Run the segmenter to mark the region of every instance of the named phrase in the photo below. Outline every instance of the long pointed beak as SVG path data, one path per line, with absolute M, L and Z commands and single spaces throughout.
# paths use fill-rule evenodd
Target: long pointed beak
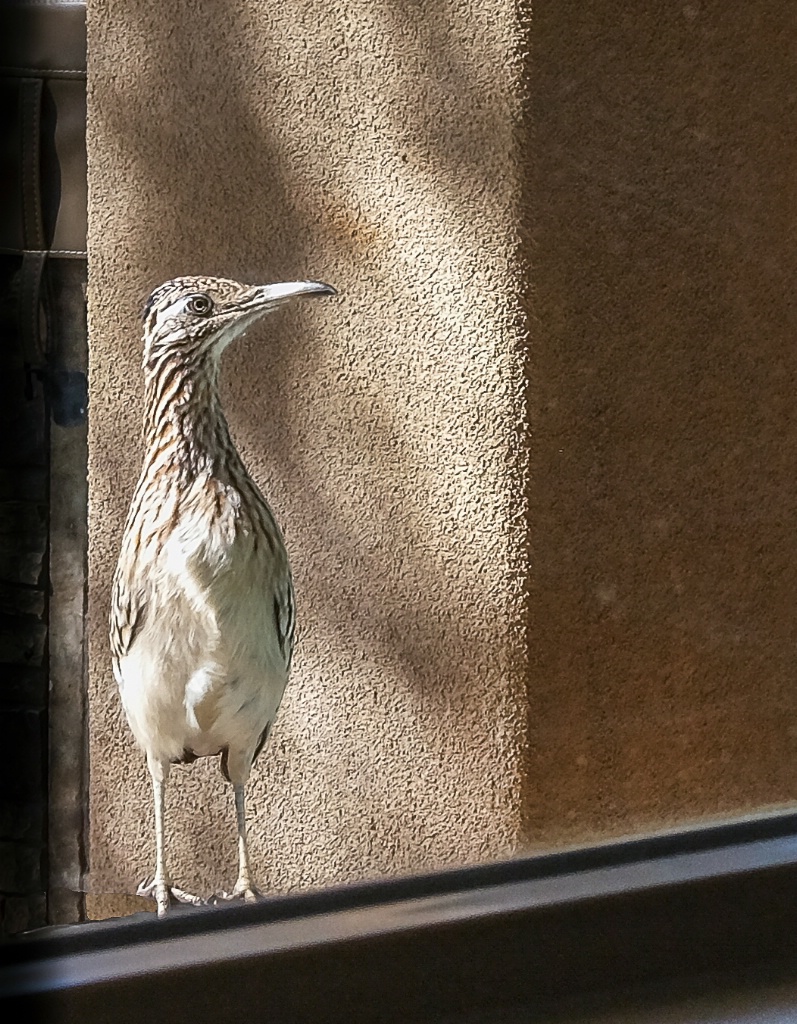
M 336 290 L 331 286 L 322 282 L 301 281 L 267 285 L 251 288 L 244 299 L 220 311 L 227 315 L 216 337 L 220 352 L 235 338 L 243 334 L 258 320 L 283 304 L 295 298 L 337 295 Z
M 337 294 L 336 290 L 330 285 L 321 282 L 309 281 L 292 282 L 266 285 L 259 288 L 256 301 L 257 306 L 269 307 L 295 298 L 319 296 L 333 296 Z

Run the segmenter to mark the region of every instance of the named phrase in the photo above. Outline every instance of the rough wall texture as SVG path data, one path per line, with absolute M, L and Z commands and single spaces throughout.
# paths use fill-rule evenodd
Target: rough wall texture
M 128 891 L 153 868 L 152 810 L 147 772 L 124 723 L 109 668 L 106 621 L 110 581 L 125 511 L 140 463 L 140 305 L 151 287 L 179 273 L 214 273 L 259 282 L 316 276 L 337 286 L 340 299 L 276 315 L 226 356 L 226 402 L 231 428 L 249 466 L 278 512 L 293 559 L 302 629 L 293 676 L 270 746 L 255 768 L 250 800 L 256 877 L 268 888 L 281 890 L 499 856 L 516 847 L 520 833 L 520 754 L 525 726 L 524 671 L 522 473 L 523 345 L 516 257 L 519 189 L 514 128 L 518 104 L 516 16 L 511 2 L 373 3 L 275 5 L 247 0 L 196 5 L 97 0 L 89 5 L 90 301 L 91 358 L 90 525 L 91 874 L 96 893 Z M 236 877 L 232 795 L 212 762 L 175 770 L 167 803 L 175 877 L 205 893 Z
M 530 606 L 530 752 L 525 780 L 528 836 L 537 845 L 610 835 L 792 802 L 796 794 L 795 606 L 797 602 L 797 436 L 794 413 L 797 378 L 794 283 L 797 273 L 793 54 L 797 9 L 769 0 L 755 0 L 733 14 L 722 2 L 624 4 L 548 1 L 535 4 L 529 88 L 534 143 L 529 151 L 527 220 L 534 234 L 530 402 L 533 443 L 530 500 L 532 591 Z
M 795 14 L 773 0 L 752 0 L 738 18 L 719 2 L 637 5 L 540 0 L 529 36 L 510 2 L 301 4 L 282 11 L 260 2 L 206 3 L 201 17 L 151 3 L 97 2 L 91 7 L 92 397 L 91 534 L 92 864 L 95 889 L 125 889 L 151 869 L 151 817 L 147 778 L 121 719 L 108 668 L 104 626 L 109 582 L 125 504 L 138 467 L 139 341 L 133 313 L 151 285 L 175 273 L 199 270 L 262 280 L 317 275 L 340 287 L 341 299 L 276 317 L 227 357 L 228 408 L 236 437 L 285 525 L 296 568 L 304 632 L 295 674 L 273 744 L 254 775 L 256 866 L 266 885 L 287 888 L 500 855 L 520 845 L 547 846 L 784 804 L 794 799 L 795 728 L 795 366 L 793 281 L 797 270 L 793 147 Z M 179 877 L 208 889 L 229 881 L 233 873 L 232 802 L 213 766 L 197 764 L 178 773 L 170 802 Z M 531 461 L 526 488 L 520 355 L 524 355 Z M 530 334 L 527 353 L 516 306 L 524 290 Z

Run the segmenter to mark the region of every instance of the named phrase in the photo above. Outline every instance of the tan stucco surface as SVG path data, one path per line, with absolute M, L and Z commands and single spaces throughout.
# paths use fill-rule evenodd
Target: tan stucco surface
M 151 287 L 172 276 L 197 272 L 265 282 L 313 277 L 335 284 L 339 299 L 276 314 L 226 355 L 225 390 L 229 423 L 246 461 L 279 515 L 292 556 L 301 624 L 292 680 L 272 740 L 255 767 L 249 800 L 255 874 L 266 890 L 281 890 L 501 856 L 517 846 L 521 813 L 520 759 L 525 725 L 523 617 L 518 592 L 523 580 L 525 525 L 522 516 L 523 329 L 516 252 L 520 177 L 513 126 L 518 103 L 517 25 L 512 3 L 439 5 L 430 10 L 384 2 L 276 4 L 247 2 L 186 5 L 99 3 L 90 4 L 91 348 L 90 564 L 91 876 L 95 892 L 128 891 L 153 868 L 152 808 L 147 772 L 124 723 L 110 670 L 106 634 L 109 586 L 125 511 L 138 470 L 141 405 L 139 308 Z M 167 806 L 175 877 L 204 894 L 232 883 L 236 873 L 233 798 L 213 761 L 174 770 Z
M 532 22 L 510 2 L 292 4 L 285 7 L 246 0 L 192 6 L 93 0 L 90 6 L 90 263 L 91 397 L 90 513 L 91 875 L 96 893 L 127 891 L 152 868 L 152 814 L 147 773 L 123 722 L 110 671 L 105 626 L 111 572 L 140 453 L 139 307 L 150 287 L 177 273 L 215 273 L 258 282 L 314 276 L 337 286 L 339 299 L 280 313 L 227 354 L 225 381 L 229 422 L 251 469 L 278 512 L 294 560 L 302 638 L 277 730 L 252 779 L 255 870 L 266 888 L 282 890 L 475 860 L 787 804 L 795 799 L 797 557 L 794 401 L 797 366 L 793 285 L 796 275 L 792 45 L 797 15 L 760 0 L 734 18 L 720 2 L 628 7 L 561 0 L 536 3 Z M 169 805 L 177 877 L 204 892 L 235 877 L 232 796 L 212 763 L 175 770 Z M 104 900 L 97 912 L 116 913 L 123 904 Z
M 528 83 L 532 129 L 527 155 L 525 221 L 534 235 L 529 363 L 532 452 L 528 511 L 530 542 L 530 728 L 525 810 L 529 838 L 544 845 L 643 830 L 792 803 L 797 795 L 797 435 L 794 416 L 797 391 L 797 222 L 794 49 L 797 8 L 759 0 L 737 8 L 718 2 L 615 4 L 547 0 L 535 4 Z

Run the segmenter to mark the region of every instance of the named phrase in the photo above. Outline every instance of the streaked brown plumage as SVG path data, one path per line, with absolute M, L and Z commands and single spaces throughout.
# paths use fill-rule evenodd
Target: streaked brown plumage
M 165 862 L 164 791 L 171 763 L 220 754 L 223 772 L 234 786 L 239 838 L 239 878 L 231 894 L 253 900 L 257 893 L 250 875 L 244 808 L 244 788 L 252 764 L 266 740 L 286 685 L 293 650 L 295 611 L 288 555 L 272 512 L 246 470 L 231 439 L 218 394 L 219 361 L 225 346 L 264 314 L 295 297 L 334 294 L 332 287 L 314 281 L 256 287 L 222 279 L 186 276 L 166 283 L 153 292 L 144 311 L 144 355 L 145 395 L 143 467 L 126 522 L 113 588 L 110 631 L 114 672 L 130 727 L 146 754 L 155 797 L 156 869 L 154 881 L 139 891 L 156 895 L 159 915 L 166 913 L 171 897 L 194 904 L 202 901 L 173 885 Z

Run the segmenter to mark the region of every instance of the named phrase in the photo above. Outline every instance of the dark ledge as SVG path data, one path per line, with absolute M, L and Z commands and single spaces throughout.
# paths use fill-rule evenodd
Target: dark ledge
M 0 981 L 2 1000 L 31 1020 L 38 1011 L 54 1020 L 172 1021 L 267 1020 L 283 1023 L 293 1021 L 548 1020 L 583 999 L 643 985 L 665 993 L 688 990 L 691 978 L 722 993 L 738 986 L 797 982 L 797 814 L 787 813 L 463 869 L 266 900 L 257 905 L 189 912 L 160 922 L 151 916 L 48 930 L 6 946 Z

